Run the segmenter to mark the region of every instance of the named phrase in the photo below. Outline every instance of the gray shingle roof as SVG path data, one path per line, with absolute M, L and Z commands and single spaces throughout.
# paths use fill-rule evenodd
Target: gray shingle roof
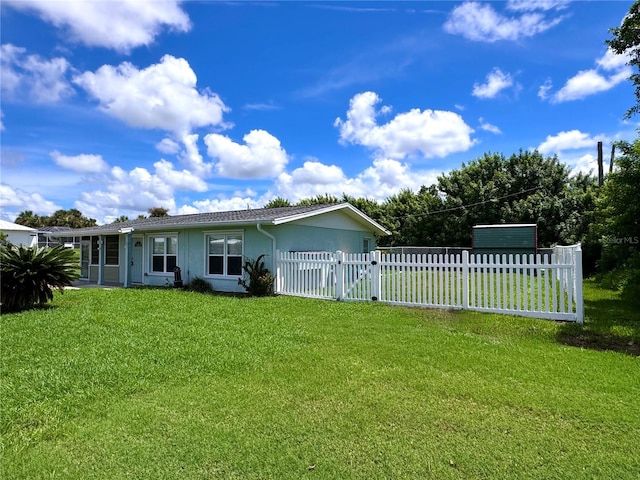
M 254 209 L 169 216 L 165 217 L 155 217 L 115 223 L 98 226 L 72 230 L 66 235 L 85 235 L 117 233 L 119 229 L 128 228 L 133 228 L 137 230 L 153 230 L 171 227 L 180 227 L 204 225 L 218 225 L 247 223 L 270 222 L 289 217 L 308 214 L 316 211 L 338 206 L 340 204 L 323 204 L 317 205 Z

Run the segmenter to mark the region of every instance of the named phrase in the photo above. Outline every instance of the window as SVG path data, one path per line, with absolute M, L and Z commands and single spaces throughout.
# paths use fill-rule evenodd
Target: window
M 370 238 L 363 238 L 363 253 L 370 253 L 371 251 L 371 242 Z
M 104 265 L 110 265 L 114 266 L 119 264 L 119 239 L 117 235 L 104 236 L 102 247 L 105 249 L 105 261 Z M 94 235 L 91 239 L 91 265 L 99 265 L 99 237 Z
M 177 265 L 177 235 L 166 235 L 164 236 L 154 236 L 150 237 L 151 247 L 151 271 L 154 273 L 172 273 Z
M 207 260 L 206 273 L 209 275 L 240 276 L 242 272 L 243 244 L 243 235 L 240 233 L 218 234 L 208 234 L 206 237 L 207 253 L 208 251 Z
M 119 240 L 118 236 L 105 236 L 105 265 L 119 265 Z

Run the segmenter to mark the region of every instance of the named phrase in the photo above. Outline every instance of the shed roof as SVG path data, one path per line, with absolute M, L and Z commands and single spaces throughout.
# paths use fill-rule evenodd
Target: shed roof
M 169 228 L 208 226 L 233 226 L 259 224 L 267 224 L 278 225 L 335 211 L 341 211 L 358 222 L 367 226 L 376 233 L 380 235 L 390 235 L 389 231 L 348 203 L 341 203 L 337 204 L 328 204 L 254 209 L 169 216 L 163 217 L 153 217 L 65 231 L 64 236 L 117 234 L 126 229 L 132 229 L 136 231 L 154 231 Z
M 11 222 L 0 220 L 0 231 L 17 231 L 32 232 L 36 232 L 36 229 L 22 225 Z

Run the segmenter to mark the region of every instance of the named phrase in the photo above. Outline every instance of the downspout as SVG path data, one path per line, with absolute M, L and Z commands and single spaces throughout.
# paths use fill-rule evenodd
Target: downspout
M 275 236 L 264 230 L 263 230 L 262 226 L 260 222 L 259 221 L 256 225 L 258 231 L 268 237 L 272 240 L 272 269 L 275 270 L 276 264 L 276 240 Z
M 258 231 L 268 237 L 272 240 L 272 273 L 275 278 L 275 291 L 279 293 L 279 274 L 277 269 L 276 248 L 276 239 L 273 235 L 266 231 L 262 229 L 262 225 L 259 221 L 256 225 Z

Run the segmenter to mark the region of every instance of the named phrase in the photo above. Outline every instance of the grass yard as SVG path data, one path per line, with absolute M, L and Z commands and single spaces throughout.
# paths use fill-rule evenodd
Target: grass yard
M 8 479 L 303 479 L 483 479 L 638 479 L 640 464 L 640 313 L 623 304 L 616 295 L 589 281 L 585 283 L 585 326 L 508 316 L 281 297 L 257 299 L 214 296 L 171 290 L 79 290 L 57 295 L 52 308 L 2 316 L 0 323 L 1 476 Z

